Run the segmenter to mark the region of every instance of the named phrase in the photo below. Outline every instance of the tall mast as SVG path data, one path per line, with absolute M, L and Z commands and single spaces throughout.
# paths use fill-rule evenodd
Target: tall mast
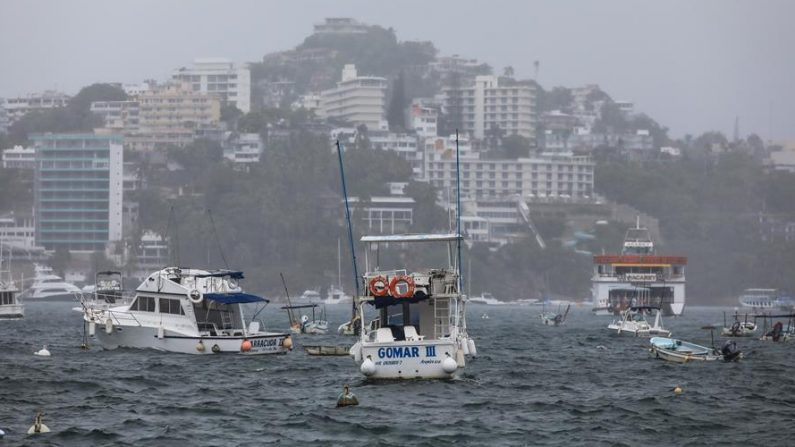
M 348 229 L 348 235 L 352 259 L 353 272 L 355 289 L 356 296 L 360 296 L 359 287 L 359 278 L 354 244 L 350 211 L 345 178 L 342 150 L 342 146 L 337 139 L 336 145 L 341 176 L 341 182 L 343 194 L 345 202 L 346 217 Z M 355 317 L 356 307 L 355 300 L 352 300 L 352 317 Z
M 458 288 L 460 294 L 463 289 L 463 275 L 461 245 L 461 202 L 460 179 L 459 132 L 457 128 L 456 130 L 456 175 L 457 197 L 456 224 L 457 223 L 457 259 L 459 275 L 459 281 Z

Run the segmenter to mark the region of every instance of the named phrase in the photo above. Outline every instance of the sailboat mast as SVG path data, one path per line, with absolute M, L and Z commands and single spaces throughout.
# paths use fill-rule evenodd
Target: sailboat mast
M 342 291 L 341 274 L 341 242 L 339 237 L 338 240 L 338 270 L 338 288 L 340 289 L 340 293 Z
M 336 144 L 341 176 L 341 182 L 345 203 L 346 216 L 348 227 L 348 235 L 352 259 L 355 290 L 356 296 L 360 296 L 359 287 L 359 278 L 354 244 L 351 219 L 346 183 L 345 180 L 344 167 L 342 155 L 342 147 L 338 139 Z M 352 318 L 355 317 L 356 309 L 355 298 L 352 302 Z
M 457 256 L 459 279 L 458 289 L 460 293 L 463 289 L 463 275 L 461 245 L 461 202 L 460 179 L 459 133 L 457 128 L 456 130 L 456 177 L 457 199 L 456 221 L 457 223 Z

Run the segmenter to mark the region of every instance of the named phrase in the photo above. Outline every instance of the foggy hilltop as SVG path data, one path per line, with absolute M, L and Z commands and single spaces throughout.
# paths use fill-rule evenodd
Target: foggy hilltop
M 422 28 L 412 30 L 408 39 L 384 17 L 378 23 L 330 12 L 326 18 L 301 17 L 298 28 L 310 30 L 292 43 L 247 60 L 221 54 L 201 54 L 142 69 L 140 79 L 101 79 L 102 74 L 81 73 L 79 79 L 99 79 L 73 91 L 54 87 L 23 90 L 5 77 L 0 85 L 0 149 L 4 150 L 0 179 L 0 243 L 11 249 L 16 267 L 30 273 L 34 262 L 46 263 L 76 282 L 90 283 L 95 272 L 115 268 L 134 279 L 167 265 L 243 269 L 247 274 L 247 288 L 275 297 L 282 294 L 281 272 L 296 290 L 323 289 L 338 282 L 352 290 L 352 276 L 336 142 L 344 149 L 344 169 L 353 216 L 353 235 L 440 232 L 452 230 L 456 191 L 456 149 L 460 156 L 461 219 L 466 240 L 463 269 L 471 296 L 489 292 L 501 300 L 551 297 L 590 300 L 595 255 L 620 253 L 626 231 L 639 223 L 650 230 L 658 254 L 687 257 L 687 295 L 695 304 L 734 304 L 744 289 L 760 287 L 795 290 L 795 145 L 790 122 L 737 109 L 721 127 L 674 133 L 666 122 L 627 96 L 619 84 L 587 79 L 588 66 L 581 69 L 584 82 L 564 84 L 547 75 L 547 60 L 524 51 L 519 43 L 500 51 L 498 61 L 424 38 Z M 421 254 L 407 261 L 422 266 L 431 262 Z M 48 73 L 51 87 L 75 82 L 58 83 L 58 72 Z M 74 173 L 53 175 L 60 162 Z M 625 58 L 643 61 L 646 56 L 627 52 Z M 249 49 L 259 45 L 234 34 Z M 1 7 L 13 16 L 15 3 Z M 544 45 L 555 48 L 553 35 Z

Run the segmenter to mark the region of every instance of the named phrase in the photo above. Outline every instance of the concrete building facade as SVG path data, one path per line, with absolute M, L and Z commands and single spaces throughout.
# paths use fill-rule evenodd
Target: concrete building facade
M 594 164 L 588 156 L 547 156 L 514 160 L 492 160 L 480 159 L 478 153 L 461 154 L 461 195 L 471 198 L 498 198 L 515 195 L 525 198 L 576 199 L 587 199 L 593 197 L 593 174 Z M 441 190 L 456 189 L 456 160 L 454 154 L 434 152 L 426 152 L 425 174 L 430 183 Z
M 388 82 L 384 77 L 359 76 L 354 65 L 347 64 L 342 71 L 342 78 L 335 88 L 323 91 L 321 95 L 320 107 L 317 111 L 320 118 L 334 118 L 347 121 L 356 126 L 363 125 L 372 130 L 385 128 L 385 101 Z
M 192 67 L 183 67 L 174 71 L 172 78 L 177 81 L 187 83 L 193 91 L 218 96 L 224 104 L 232 105 L 244 113 L 251 112 L 251 86 L 250 71 L 247 66 L 239 66 L 229 60 L 212 58 L 214 59 L 195 59 Z
M 536 95 L 536 84 L 532 81 L 517 81 L 507 78 L 489 75 L 485 76 L 476 76 L 474 82 L 466 86 L 448 87 L 444 89 L 445 100 L 444 105 L 449 116 L 460 118 L 462 129 L 478 139 L 482 139 L 498 129 L 501 136 L 519 135 L 535 142 L 535 131 L 537 118 Z

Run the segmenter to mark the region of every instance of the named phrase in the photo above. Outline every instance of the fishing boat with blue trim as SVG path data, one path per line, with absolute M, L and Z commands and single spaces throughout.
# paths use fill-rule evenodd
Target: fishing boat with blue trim
M 274 354 L 285 353 L 293 347 L 289 333 L 264 331 L 262 322 L 255 319 L 270 301 L 264 298 L 244 292 L 238 282 L 244 278 L 243 272 L 227 270 L 209 270 L 169 267 L 153 273 L 146 278 L 136 290 L 135 296 L 131 303 L 113 307 L 97 304 L 95 300 L 83 302 L 83 316 L 90 335 L 95 337 L 104 349 L 129 348 L 148 348 L 162 351 L 195 354 L 232 353 L 255 354 Z M 259 306 L 248 323 L 244 315 L 244 304 L 255 304 Z
M 657 358 L 677 363 L 687 363 L 695 361 L 712 361 L 721 360 L 729 362 L 738 360 L 743 357 L 742 353 L 738 349 L 736 343 L 730 340 L 726 342 L 720 350 L 699 345 L 689 342 L 671 338 L 663 337 L 652 337 L 650 340 L 650 352 Z
M 465 302 L 460 285 L 459 268 L 455 250 L 462 237 L 457 234 L 422 234 L 408 235 L 365 236 L 360 240 L 366 244 L 365 256 L 364 293 L 354 299 L 359 320 L 365 321 L 366 309 L 377 312 L 377 318 L 372 326 L 363 328 L 359 340 L 349 351 L 363 374 L 370 379 L 408 379 L 451 378 L 462 371 L 466 364 L 465 356 L 476 354 L 474 341 L 467 334 Z M 404 268 L 384 269 L 380 265 L 384 257 L 380 251 L 390 248 L 409 253 L 423 249 L 433 243 L 447 245 L 447 267 L 410 270 Z

